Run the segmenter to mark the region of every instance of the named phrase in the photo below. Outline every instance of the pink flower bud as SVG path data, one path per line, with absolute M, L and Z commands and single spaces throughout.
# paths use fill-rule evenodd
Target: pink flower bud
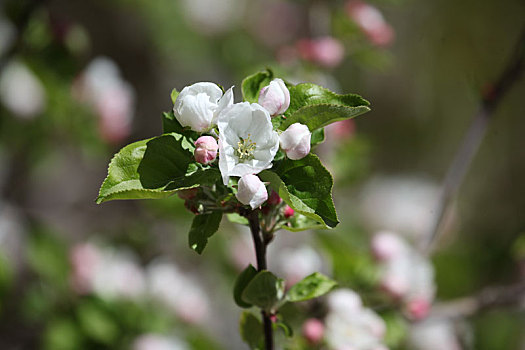
M 194 152 L 194 156 L 196 161 L 202 164 L 206 164 L 215 160 L 217 155 L 218 145 L 216 140 L 211 136 L 200 136 L 195 142 L 196 148 Z
M 272 191 L 267 201 L 267 204 L 272 205 L 274 206 L 279 204 L 282 202 L 282 198 L 278 195 L 278 193 L 272 190 Z
M 284 211 L 284 217 L 287 219 L 293 216 L 294 216 L 294 211 L 291 207 L 287 205 Z
M 280 136 L 280 144 L 281 148 L 285 151 L 289 159 L 296 160 L 301 159 L 310 153 L 310 149 L 311 133 L 306 125 L 298 123 L 294 123 L 287 128 Z
M 302 332 L 304 337 L 312 344 L 316 344 L 320 342 L 323 338 L 324 334 L 324 326 L 322 322 L 315 318 L 311 318 L 306 320 L 302 327 Z
M 396 299 L 402 298 L 408 291 L 410 287 L 406 279 L 401 276 L 391 275 L 387 275 L 382 278 L 380 284 L 382 289 L 392 297 Z
M 386 231 L 382 231 L 375 235 L 374 236 L 371 243 L 371 249 L 374 256 L 377 260 L 382 261 L 388 261 L 400 255 L 403 251 L 404 247 L 403 243 L 398 236 L 392 233 Z
M 290 102 L 290 95 L 288 90 L 282 79 L 277 79 L 272 80 L 269 85 L 262 88 L 259 95 L 258 103 L 262 106 L 268 111 L 271 116 L 275 116 L 284 113 L 288 109 Z
M 431 303 L 427 300 L 423 298 L 417 298 L 408 302 L 407 306 L 406 306 L 409 317 L 414 320 L 421 320 L 425 318 L 429 314 L 431 307 Z
M 268 198 L 268 193 L 264 184 L 256 175 L 248 174 L 241 177 L 238 183 L 238 191 L 236 195 L 237 199 L 243 204 L 250 205 L 252 209 L 254 209 L 264 203 Z

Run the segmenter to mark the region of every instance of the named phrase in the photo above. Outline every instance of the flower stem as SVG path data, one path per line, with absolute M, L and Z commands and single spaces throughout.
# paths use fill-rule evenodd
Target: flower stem
M 257 263 L 257 271 L 267 270 L 266 251 L 267 245 L 270 241 L 263 237 L 260 226 L 259 217 L 259 210 L 252 210 L 245 213 L 244 215 L 248 220 L 254 243 Z M 263 322 L 263 326 L 265 342 L 265 350 L 273 350 L 274 346 L 272 322 L 269 313 L 263 310 L 261 311 Z

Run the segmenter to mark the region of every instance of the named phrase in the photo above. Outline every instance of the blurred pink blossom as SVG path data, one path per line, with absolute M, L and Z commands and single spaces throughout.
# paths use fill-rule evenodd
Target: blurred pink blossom
M 386 333 L 386 326 L 383 320 L 373 311 L 363 306 L 361 299 L 358 294 L 349 289 L 339 289 L 327 295 L 328 313 L 325 319 L 325 338 L 330 349 L 337 349 L 372 350 L 386 349 L 382 343 L 383 338 Z
M 324 333 L 324 324 L 319 320 L 315 318 L 309 318 L 303 323 L 302 328 L 302 333 L 305 338 L 312 344 L 317 344 L 323 339 Z
M 411 349 L 418 350 L 461 350 L 462 348 L 455 332 L 454 325 L 450 319 L 429 319 L 424 321 L 413 323 L 408 333 L 408 343 Z
M 340 41 L 330 36 L 323 37 L 312 39 L 303 39 L 298 42 L 296 46 L 299 54 L 302 59 L 313 62 L 325 67 L 330 68 L 338 66 L 344 58 L 344 47 Z
M 392 232 L 382 231 L 374 236 L 372 240 L 372 251 L 378 261 L 381 269 L 380 282 L 380 287 L 393 298 L 401 302 L 408 317 L 415 320 L 419 320 L 425 318 L 428 314 L 435 295 L 434 272 L 431 262 L 401 237 Z
M 74 290 L 79 294 L 87 294 L 91 292 L 92 293 L 97 266 L 101 260 L 100 253 L 96 247 L 89 243 L 82 243 L 73 247 L 70 253 L 70 260 L 72 268 L 71 283 Z
M 330 124 L 325 127 L 325 134 L 327 135 L 327 139 L 331 139 L 333 138 L 337 140 L 342 140 L 347 139 L 353 136 L 355 132 L 355 123 L 353 120 L 347 119 Z
M 346 3 L 346 9 L 348 14 L 357 24 L 370 41 L 377 46 L 387 46 L 391 44 L 394 39 L 395 32 L 390 25 L 385 21 L 383 16 L 378 9 L 366 3 L 359 0 L 351 0 Z
M 99 118 L 99 132 L 102 138 L 108 142 L 113 143 L 119 143 L 129 136 L 131 129 L 131 124 L 134 112 L 135 95 L 133 89 L 130 84 L 121 77 L 119 69 L 115 62 L 105 57 L 97 57 L 88 65 L 84 71 L 75 81 L 72 87 L 72 93 L 75 98 L 91 106 L 97 114 Z

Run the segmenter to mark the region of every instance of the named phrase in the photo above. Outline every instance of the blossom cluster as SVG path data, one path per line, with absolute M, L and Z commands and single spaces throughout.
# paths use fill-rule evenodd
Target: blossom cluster
M 243 205 L 250 205 L 252 209 L 258 207 L 268 199 L 268 193 L 264 184 L 256 174 L 272 167 L 272 163 L 280 147 L 289 159 L 296 160 L 303 158 L 310 153 L 311 133 L 307 126 L 299 123 L 291 124 L 282 134 L 273 129 L 272 118 L 283 114 L 290 106 L 290 93 L 282 79 L 275 79 L 259 91 L 258 103 L 241 102 L 234 104 L 233 87 L 224 92 L 217 84 L 206 82 L 201 82 L 185 87 L 176 98 L 173 109 L 174 116 L 181 125 L 201 134 L 195 142 L 194 156 L 196 161 L 202 164 L 213 164 L 218 156 L 218 165 L 224 185 L 230 185 L 230 177 L 239 177 L 236 197 Z
M 382 318 L 372 310 L 364 306 L 361 299 L 357 293 L 350 289 L 344 288 L 335 291 L 329 294 L 327 300 L 328 312 L 324 320 L 324 323 L 317 319 L 309 319 L 304 323 L 302 331 L 305 338 L 311 343 L 315 344 L 324 339 L 329 349 L 377 350 L 387 350 L 387 348 L 383 343 L 383 339 L 386 333 L 386 326 Z
M 381 272 L 380 283 L 383 290 L 393 298 L 399 301 L 403 305 L 408 316 L 416 321 L 425 318 L 428 314 L 435 295 L 434 275 L 434 271 L 431 263 L 397 234 L 386 231 L 381 231 L 374 236 L 371 244 L 372 252 L 379 263 L 381 268 Z

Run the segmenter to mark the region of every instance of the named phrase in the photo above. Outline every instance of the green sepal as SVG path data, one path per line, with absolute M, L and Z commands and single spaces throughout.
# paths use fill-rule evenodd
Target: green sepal
M 262 88 L 267 85 L 272 81 L 274 77 L 273 72 L 269 69 L 265 69 L 267 70 L 256 73 L 245 78 L 242 82 L 241 87 L 244 101 L 252 103 L 258 102 L 259 93 Z
M 222 217 L 222 212 L 215 211 L 208 214 L 204 214 L 196 215 L 193 220 L 191 228 L 189 234 L 189 244 L 190 248 L 194 250 L 199 254 L 201 254 L 207 244 L 208 240 L 212 235 L 216 233 L 220 225 Z
M 243 308 L 247 308 L 252 306 L 252 304 L 245 302 L 242 298 L 242 294 L 246 287 L 250 282 L 257 274 L 257 270 L 250 264 L 247 268 L 245 268 L 237 278 L 234 285 L 233 296 L 234 294 L 234 300 L 237 305 Z
M 176 88 L 174 88 L 171 93 L 170 96 L 173 104 L 175 104 L 175 102 L 177 98 L 180 93 Z
M 249 345 L 250 349 L 262 349 L 262 345 L 264 341 L 263 326 L 261 321 L 254 315 L 248 311 L 244 311 L 241 315 L 239 323 L 239 329 L 241 337 L 245 343 Z
M 337 282 L 322 274 L 317 272 L 315 272 L 297 283 L 290 288 L 286 295 L 286 300 L 290 302 L 296 302 L 303 301 L 315 298 L 323 295 L 329 292 L 333 288 L 337 285 Z
M 269 271 L 263 270 L 258 273 L 251 280 L 245 288 L 242 294 L 242 300 L 247 303 L 254 305 L 268 312 L 279 306 L 283 299 L 284 298 L 285 286 L 284 280 L 278 278 Z
M 272 189 L 277 192 L 282 199 L 295 211 L 312 219 L 328 228 L 333 228 L 339 223 L 332 198 L 332 192 L 333 180 L 331 175 L 328 171 L 321 163 L 318 157 L 312 153 L 299 160 L 295 160 L 285 159 L 275 164 L 272 170 L 266 170 L 258 174 L 262 181 L 269 182 Z

